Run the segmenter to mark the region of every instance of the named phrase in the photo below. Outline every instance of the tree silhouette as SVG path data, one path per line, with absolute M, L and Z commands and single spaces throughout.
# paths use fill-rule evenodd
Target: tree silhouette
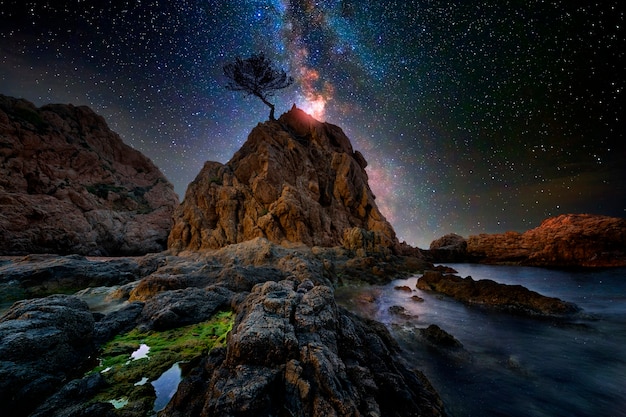
M 256 96 L 265 104 L 270 108 L 270 119 L 275 121 L 274 112 L 274 104 L 270 103 L 267 98 L 273 96 L 275 91 L 286 88 L 292 84 L 294 79 L 283 70 L 274 68 L 272 61 L 261 52 L 244 59 L 237 57 L 235 61 L 227 64 L 223 66 L 224 75 L 230 80 L 226 86 L 227 89 L 233 91 L 243 91 L 248 94 Z

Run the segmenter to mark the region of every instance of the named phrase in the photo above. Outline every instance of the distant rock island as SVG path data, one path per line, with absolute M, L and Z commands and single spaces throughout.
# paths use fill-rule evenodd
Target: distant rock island
M 550 267 L 609 267 L 626 266 L 626 219 L 590 214 L 566 214 L 544 220 L 540 226 L 523 233 L 515 232 L 508 232 L 501 234 L 483 234 L 471 236 L 467 239 L 455 234 L 446 235 L 431 243 L 428 258 L 443 262 L 476 262 L 492 264 L 513 264 Z
M 28 101 L 0 95 L 0 255 L 39 253 L 75 254 L 111 256 L 141 254 L 164 251 L 172 223 L 171 216 L 179 201 L 173 187 L 154 164 L 138 151 L 123 143 L 119 136 L 109 129 L 104 119 L 85 106 L 54 104 L 38 108 Z

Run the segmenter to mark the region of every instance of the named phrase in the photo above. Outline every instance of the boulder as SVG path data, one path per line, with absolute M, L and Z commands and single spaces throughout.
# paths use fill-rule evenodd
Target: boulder
M 112 256 L 141 254 L 164 251 L 172 222 L 171 216 L 179 200 L 172 186 L 154 164 L 138 151 L 126 145 L 117 134 L 110 130 L 103 118 L 84 106 L 54 104 L 38 108 L 26 101 L 0 95 L 0 254 L 56 253 L 60 254 L 107 255 Z
M 467 252 L 469 256 L 485 263 L 500 263 L 555 267 L 605 267 L 626 266 L 626 219 L 586 214 L 568 214 L 544 220 L 539 227 L 522 233 L 516 232 L 507 232 L 503 234 L 482 234 L 469 237 L 467 241 Z
M 425 271 L 416 283 L 418 290 L 433 291 L 447 295 L 453 298 L 470 304 L 483 306 L 500 310 L 532 316 L 557 316 L 570 314 L 580 311 L 575 304 L 563 301 L 557 298 L 545 296 L 519 285 L 513 285 L 501 284 L 494 281 L 485 279 L 476 281 L 469 277 L 463 278 L 450 274 L 446 274 L 436 271 Z
M 438 347 L 447 348 L 463 348 L 462 343 L 452 335 L 445 331 L 435 324 L 430 324 L 427 328 L 423 329 L 419 329 L 420 335 L 429 342 Z
M 175 251 L 218 248 L 260 237 L 279 244 L 299 243 L 304 245 L 328 247 L 346 245 L 349 249 L 380 252 L 398 251 L 400 247 L 393 229 L 377 208 L 374 196 L 369 186 L 365 160 L 359 152 L 353 150 L 351 143 L 340 128 L 332 124 L 319 122 L 295 107 L 278 119 L 260 124 L 252 130 L 246 142 L 226 164 L 207 162 L 194 181 L 189 185 L 184 200 L 174 214 L 174 225 L 168 240 L 168 247 Z
M 94 319 L 86 303 L 72 296 L 56 295 L 44 298 L 16 302 L 0 319 L 0 401 L 3 405 L 3 416 L 27 416 L 35 407 L 61 387 L 67 379 L 78 374 L 97 350 L 93 342 Z

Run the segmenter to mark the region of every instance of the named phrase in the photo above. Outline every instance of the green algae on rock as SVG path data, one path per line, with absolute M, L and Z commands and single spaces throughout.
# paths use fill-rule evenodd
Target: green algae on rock
M 152 385 L 145 382 L 156 380 L 176 363 L 192 362 L 216 347 L 225 345 L 226 336 L 233 326 L 234 316 L 229 310 L 215 314 L 210 320 L 201 323 L 164 331 L 143 331 L 136 328 L 125 334 L 118 336 L 103 346 L 99 365 L 89 373 L 101 373 L 108 385 L 93 398 L 94 402 L 115 402 L 124 406 L 115 409 L 117 414 L 126 415 L 124 409 L 133 408 L 133 415 L 147 415 L 152 411 L 156 397 L 156 393 Z M 135 360 L 131 355 L 144 345 L 149 348 L 148 353 Z M 136 414 L 138 409 L 145 410 L 145 414 L 141 412 Z

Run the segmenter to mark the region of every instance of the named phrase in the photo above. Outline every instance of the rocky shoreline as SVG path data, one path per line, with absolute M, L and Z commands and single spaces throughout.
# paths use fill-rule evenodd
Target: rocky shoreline
M 107 385 L 97 374 L 81 377 L 107 341 L 134 328 L 159 331 L 201 322 L 224 310 L 234 311 L 236 319 L 224 345 L 197 358 L 189 368 L 175 396 L 161 415 L 278 415 L 283 414 L 321 416 L 330 415 L 445 415 L 443 404 L 423 375 L 401 359 L 397 346 L 385 326 L 356 316 L 334 303 L 334 289 L 341 281 L 348 282 L 352 276 L 363 282 L 363 269 L 345 267 L 348 262 L 364 264 L 354 252 L 339 248 L 285 248 L 260 238 L 214 251 L 173 255 L 164 253 L 138 258 L 95 260 L 74 256 L 27 257 L 17 262 L 5 262 L 2 266 L 3 284 L 44 287 L 63 293 L 65 283 L 91 285 L 91 281 L 82 279 L 72 280 L 73 274 L 105 277 L 109 289 L 106 298 L 120 307 L 106 314 L 91 312 L 82 295 L 53 295 L 16 302 L 0 319 L 0 398 L 11 416 L 66 416 L 109 415 L 123 416 L 148 415 L 151 402 L 138 398 L 119 410 L 106 402 L 94 402 L 92 397 Z M 412 263 L 403 258 L 374 255 L 378 264 L 386 263 L 399 270 Z M 119 274 L 116 282 L 108 273 L 121 265 L 125 266 L 128 274 Z M 36 280 L 31 277 L 43 269 L 47 272 Z M 371 277 L 379 279 L 378 274 L 370 268 Z

